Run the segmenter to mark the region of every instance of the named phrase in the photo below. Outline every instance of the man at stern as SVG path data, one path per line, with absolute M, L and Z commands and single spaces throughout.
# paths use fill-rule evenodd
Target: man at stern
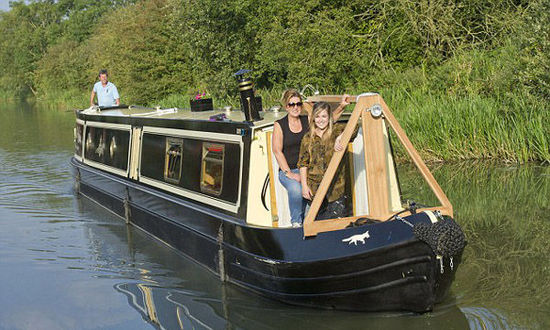
M 101 107 L 106 107 L 120 105 L 120 99 L 118 91 L 115 85 L 108 81 L 108 74 L 107 70 L 103 69 L 99 71 L 99 81 L 94 84 L 91 94 L 90 101 L 90 105 L 93 106 L 94 104 L 94 99 L 97 93 L 98 105 Z

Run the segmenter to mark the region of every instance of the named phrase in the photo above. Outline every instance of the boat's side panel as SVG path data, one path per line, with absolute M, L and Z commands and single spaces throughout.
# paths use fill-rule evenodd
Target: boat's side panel
M 243 170 L 243 145 L 237 141 L 227 142 L 208 143 L 201 139 L 177 137 L 178 130 L 162 132 L 155 134 L 148 133 L 144 128 L 142 143 L 139 181 L 205 204 L 223 209 L 236 214 L 241 206 L 240 195 L 242 188 L 240 183 Z M 206 149 L 220 148 L 222 160 L 220 185 L 217 191 L 212 191 L 203 187 L 205 171 L 205 159 Z M 167 144 L 176 140 L 180 147 L 180 168 L 173 172 L 179 172 L 174 181 L 166 178 L 167 161 L 165 162 Z
M 197 214 L 196 210 L 188 209 L 178 209 L 181 210 L 178 222 L 172 221 L 166 218 L 159 218 L 152 222 L 152 214 L 146 209 L 141 207 L 136 207 L 134 203 L 132 209 L 132 218 L 131 222 L 148 233 L 160 239 L 164 242 L 177 250 L 182 252 L 215 273 L 220 274 L 219 268 L 218 255 L 219 245 L 216 240 L 217 228 L 219 225 L 219 220 L 205 217 L 203 213 Z M 196 219 L 205 220 L 199 224 Z M 186 221 L 185 225 L 181 225 L 181 221 Z M 197 231 L 198 227 L 202 231 Z
M 119 178 L 130 178 L 156 188 L 212 208 L 231 216 L 245 220 L 247 212 L 247 207 L 250 158 L 251 130 L 248 124 L 229 122 L 210 122 L 190 120 L 162 120 L 150 118 L 138 118 L 79 114 L 78 124 L 85 126 L 85 133 L 78 144 L 84 151 L 78 160 L 95 168 L 118 175 Z M 179 143 L 179 148 L 174 152 L 179 154 L 179 175 L 167 167 L 174 160 L 172 146 Z M 210 156 L 218 147 L 221 151 L 221 166 L 213 164 L 218 160 Z M 216 182 L 217 167 L 221 168 L 221 180 Z M 130 149 L 140 157 L 129 156 Z M 261 190 L 257 197 L 260 201 Z
M 76 184 L 78 192 L 92 199 L 102 206 L 120 216 L 125 217 L 124 205 L 124 201 L 127 196 L 127 189 L 122 180 L 110 175 L 97 175 L 97 170 L 81 166 L 83 167 L 75 167 L 77 180 Z M 87 171 L 85 168 L 91 169 Z

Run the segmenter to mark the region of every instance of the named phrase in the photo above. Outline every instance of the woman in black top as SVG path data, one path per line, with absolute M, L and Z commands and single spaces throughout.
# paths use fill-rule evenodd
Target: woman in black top
M 308 116 L 301 115 L 303 103 L 301 95 L 297 90 L 290 89 L 283 92 L 282 102 L 289 115 L 275 122 L 273 136 L 273 152 L 279 166 L 279 179 L 282 185 L 287 189 L 292 226 L 297 227 L 301 226 L 304 216 L 305 202 L 302 195 L 299 170 L 297 165 L 302 137 L 309 131 Z M 346 99 L 349 95 L 344 95 L 341 104 L 333 111 L 334 120 L 338 119 L 347 104 Z

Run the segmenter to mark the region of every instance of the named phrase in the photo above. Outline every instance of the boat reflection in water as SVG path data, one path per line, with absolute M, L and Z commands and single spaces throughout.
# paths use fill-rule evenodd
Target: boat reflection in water
M 240 301 L 231 302 L 231 298 L 216 300 L 201 298 L 199 293 L 191 291 L 175 290 L 133 283 L 115 285 L 116 290 L 126 295 L 130 305 L 140 312 L 144 320 L 153 324 L 162 329 L 217 329 L 228 328 L 251 329 L 308 328 L 325 329 L 353 329 L 357 328 L 396 329 L 513 329 L 504 316 L 496 310 L 472 307 L 460 308 L 453 303 L 441 305 L 429 314 L 421 315 L 386 313 L 363 314 L 340 312 L 320 312 L 271 304 L 264 302 L 265 306 L 244 299 Z
M 200 303 L 201 298 L 200 294 L 190 291 L 182 291 L 184 290 L 173 291 L 169 289 L 154 287 L 145 284 L 123 283 L 115 286 L 116 290 L 124 294 L 128 297 L 129 304 L 133 307 L 142 315 L 143 319 L 158 326 L 162 329 L 187 329 L 206 328 L 219 329 L 224 328 L 227 323 L 225 319 L 218 316 L 208 304 Z M 192 306 L 191 310 L 188 306 Z
M 161 329 L 279 329 L 283 328 L 354 329 L 359 327 L 385 329 L 468 329 L 483 329 L 484 320 L 477 317 L 470 321 L 470 317 L 466 315 L 454 304 L 438 306 L 433 312 L 424 315 L 414 314 L 380 313 L 362 314 L 350 312 L 332 311 L 321 311 L 296 307 L 286 306 L 273 301 L 260 301 L 244 297 L 236 298 L 231 294 L 223 295 L 218 299 L 202 297 L 199 292 L 164 288 L 144 284 L 124 283 L 115 286 L 116 290 L 126 295 L 128 299 L 128 303 L 142 315 L 143 319 Z M 490 325 L 496 323 L 486 323 Z

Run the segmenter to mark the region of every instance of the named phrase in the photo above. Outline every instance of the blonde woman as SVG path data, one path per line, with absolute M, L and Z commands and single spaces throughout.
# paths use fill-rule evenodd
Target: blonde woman
M 288 192 L 289 205 L 292 227 L 298 227 L 302 225 L 304 215 L 305 203 L 302 197 L 302 189 L 300 173 L 297 165 L 303 136 L 309 131 L 309 119 L 307 115 L 301 115 L 303 106 L 303 101 L 299 92 L 294 89 L 289 89 L 284 92 L 281 101 L 289 115 L 275 122 L 273 136 L 273 151 L 279 167 L 279 180 Z M 347 104 L 345 95 L 339 106 L 334 112 L 334 117 L 339 117 Z
M 328 103 L 323 102 L 315 103 L 309 124 L 310 129 L 308 134 L 306 134 L 302 140 L 298 164 L 300 175 L 301 190 L 303 198 L 310 201 L 312 200 L 321 182 L 335 150 L 340 152 L 343 148 L 339 141 L 346 124 L 335 124 L 331 109 Z M 326 199 L 318 213 L 318 219 L 343 217 L 346 216 L 345 178 L 343 164 L 342 162 L 337 170 L 334 178 L 325 198 Z M 357 127 L 353 135 L 357 135 Z

